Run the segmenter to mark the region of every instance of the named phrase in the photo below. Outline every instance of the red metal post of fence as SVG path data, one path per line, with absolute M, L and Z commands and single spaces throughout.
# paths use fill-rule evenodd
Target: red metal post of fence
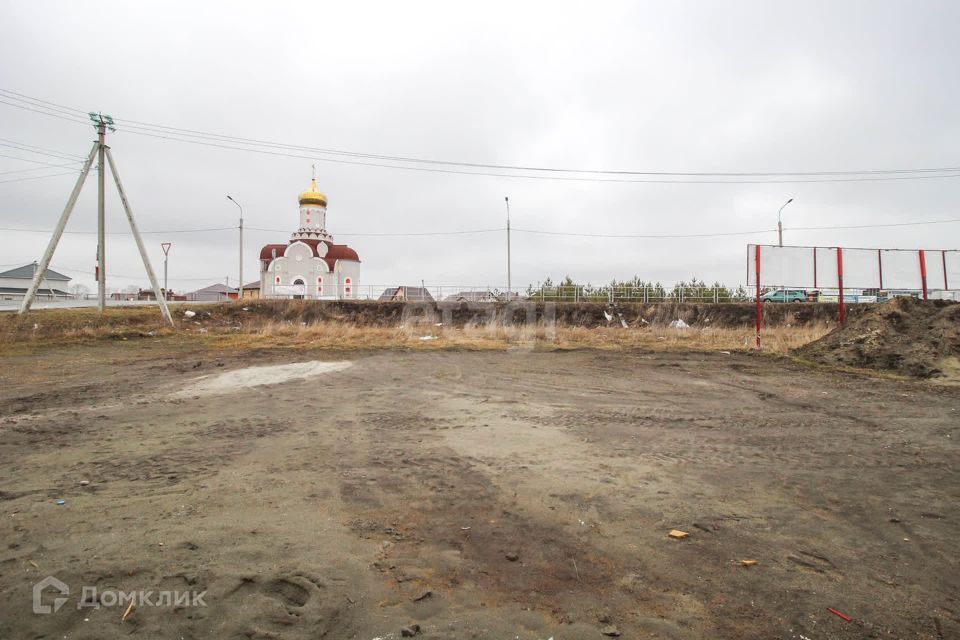
M 925 250 L 919 250 L 918 252 L 919 258 L 922 289 L 922 296 L 923 300 L 928 300 L 927 279 L 927 275 L 925 257 Z
M 883 289 L 883 281 L 882 258 L 882 250 L 878 249 L 877 252 L 878 263 L 879 279 L 879 289 Z
M 838 298 L 839 306 L 839 321 L 841 325 L 845 323 L 845 306 L 844 301 L 843 278 L 842 248 L 837 247 L 837 264 L 838 286 L 839 294 Z
M 760 277 L 761 269 L 761 246 L 755 245 L 755 269 L 756 291 L 756 345 L 757 349 L 761 349 L 761 318 L 762 314 L 761 291 Z

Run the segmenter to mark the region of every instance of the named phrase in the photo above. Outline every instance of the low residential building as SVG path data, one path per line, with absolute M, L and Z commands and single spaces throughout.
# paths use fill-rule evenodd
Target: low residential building
M 30 264 L 0 273 L 0 299 L 7 300 L 23 299 L 38 269 L 38 264 L 35 262 Z M 69 289 L 70 277 L 59 273 L 48 268 L 44 274 L 37 292 L 37 298 L 42 299 L 70 298 Z
M 212 285 L 187 294 L 186 299 L 190 301 L 215 302 L 219 302 L 231 300 L 235 300 L 237 296 L 237 290 L 220 283 Z
M 259 299 L 261 296 L 261 283 L 259 280 L 247 284 L 243 286 L 242 299 Z
M 444 298 L 445 301 L 467 302 L 484 302 L 513 301 L 522 299 L 519 293 L 513 292 L 509 295 L 505 292 L 498 292 L 487 290 L 478 290 L 476 291 L 463 291 L 449 295 Z
M 434 301 L 433 297 L 425 287 L 409 286 L 399 286 L 386 289 L 379 297 L 377 301 L 402 301 L 411 302 Z

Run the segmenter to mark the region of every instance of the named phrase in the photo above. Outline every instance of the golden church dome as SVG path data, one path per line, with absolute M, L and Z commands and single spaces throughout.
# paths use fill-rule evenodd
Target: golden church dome
M 299 196 L 299 204 L 304 205 L 308 204 L 319 205 L 326 207 L 327 203 L 327 199 L 326 195 L 318 190 L 315 179 L 312 178 L 310 188 L 306 191 L 302 192 Z

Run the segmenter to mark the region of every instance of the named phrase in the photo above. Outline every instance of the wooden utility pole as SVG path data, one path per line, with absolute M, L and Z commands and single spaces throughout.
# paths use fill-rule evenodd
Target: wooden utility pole
M 114 178 L 131 230 L 138 247 L 150 283 L 156 293 L 156 297 L 164 320 L 172 326 L 173 321 L 165 299 L 165 292 L 160 289 L 136 224 L 125 192 L 120 181 L 110 149 L 105 144 L 106 129 L 114 130 L 112 117 L 90 112 L 89 116 L 98 132 L 98 138 L 94 144 L 59 220 L 21 305 L 19 314 L 29 311 L 67 223 L 95 157 L 99 160 L 98 175 L 98 240 L 97 259 L 98 307 L 101 312 L 105 310 L 106 303 L 105 252 L 105 174 L 108 164 Z

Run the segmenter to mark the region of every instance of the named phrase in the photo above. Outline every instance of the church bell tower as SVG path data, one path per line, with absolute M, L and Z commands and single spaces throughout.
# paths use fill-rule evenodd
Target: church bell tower
M 311 180 L 309 189 L 299 194 L 300 216 L 300 228 L 292 236 L 293 240 L 304 239 L 330 240 L 331 236 L 326 232 L 326 218 L 327 196 L 318 189 L 314 175 Z

